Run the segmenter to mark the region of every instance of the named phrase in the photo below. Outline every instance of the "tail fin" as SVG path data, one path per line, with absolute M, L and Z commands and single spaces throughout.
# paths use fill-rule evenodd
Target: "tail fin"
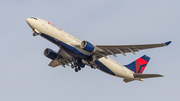
M 135 73 L 140 74 L 142 74 L 144 70 L 146 67 L 146 66 L 148 63 L 150 59 L 151 58 L 145 55 L 141 57 L 128 65 L 123 65 L 126 67 L 131 70 Z

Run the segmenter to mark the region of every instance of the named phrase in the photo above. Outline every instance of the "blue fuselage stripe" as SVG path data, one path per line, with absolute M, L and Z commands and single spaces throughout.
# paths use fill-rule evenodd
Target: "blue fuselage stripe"
M 57 40 L 57 39 L 50 36 L 46 34 L 42 33 L 41 32 L 41 36 L 50 41 L 58 46 L 60 46 L 70 55 L 75 58 L 79 58 L 83 59 L 88 57 L 89 56 L 85 54 L 76 49 L 76 48 L 69 45 L 61 41 Z M 116 74 L 114 73 L 106 66 L 101 62 L 101 61 L 97 60 L 95 62 L 99 69 L 109 74 L 114 75 Z
M 69 54 L 76 58 L 85 58 L 89 56 L 81 52 L 75 48 L 67 44 L 52 37 L 46 34 L 41 33 L 41 36 L 50 41 L 58 46 L 60 46 Z
M 115 73 L 111 71 L 108 67 L 104 65 L 101 61 L 97 60 L 95 62 L 98 66 L 99 69 L 109 74 L 114 75 L 115 75 Z

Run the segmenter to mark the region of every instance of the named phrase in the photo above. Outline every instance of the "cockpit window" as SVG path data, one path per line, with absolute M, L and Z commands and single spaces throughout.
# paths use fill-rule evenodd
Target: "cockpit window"
M 30 17 L 36 20 L 39 20 L 35 17 Z

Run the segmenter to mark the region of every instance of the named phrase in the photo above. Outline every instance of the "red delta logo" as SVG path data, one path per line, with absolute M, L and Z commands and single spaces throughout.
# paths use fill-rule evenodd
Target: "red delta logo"
M 142 73 L 144 70 L 148 62 L 142 58 L 140 58 L 135 61 L 136 67 L 136 73 L 138 73 L 142 74 Z

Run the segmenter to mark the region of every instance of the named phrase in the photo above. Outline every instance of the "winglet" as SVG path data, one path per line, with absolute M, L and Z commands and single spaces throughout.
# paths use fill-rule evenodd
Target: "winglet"
M 163 43 L 168 46 L 171 42 L 172 41 L 168 41 L 168 42 Z

